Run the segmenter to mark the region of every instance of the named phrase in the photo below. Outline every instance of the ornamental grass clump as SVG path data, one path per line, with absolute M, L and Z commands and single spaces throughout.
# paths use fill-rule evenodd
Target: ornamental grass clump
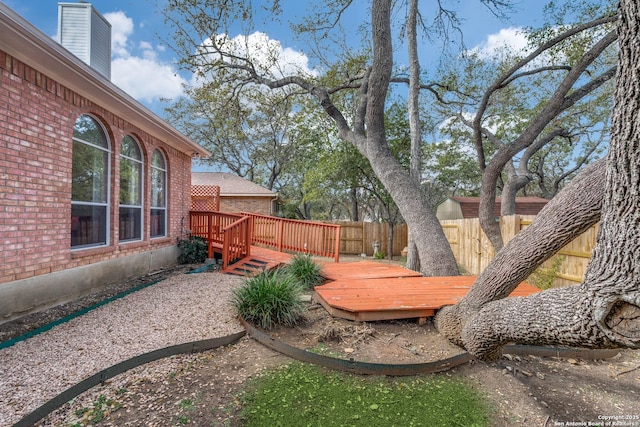
M 291 276 L 304 290 L 312 289 L 316 286 L 320 285 L 325 279 L 321 274 L 321 267 L 312 260 L 311 256 L 297 254 L 285 268 L 287 274 Z
M 265 271 L 256 276 L 246 279 L 242 286 L 234 291 L 232 303 L 238 314 L 247 321 L 263 329 L 270 329 L 277 325 L 292 326 L 296 324 L 301 317 L 304 307 L 301 297 L 302 289 L 292 277 L 281 270 L 277 269 L 272 271 Z

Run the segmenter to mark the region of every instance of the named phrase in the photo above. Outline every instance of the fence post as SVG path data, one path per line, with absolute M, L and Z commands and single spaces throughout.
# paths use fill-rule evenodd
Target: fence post
M 230 243 L 229 241 L 230 237 L 228 232 L 227 234 L 223 228 L 221 231 L 223 243 L 222 254 L 222 270 L 226 269 L 228 266 L 230 261 L 229 257 Z
M 283 240 L 283 233 L 284 221 L 277 221 L 277 243 L 276 241 L 277 247 L 279 252 L 282 252 Z
M 251 257 L 251 250 L 253 235 L 253 218 L 249 216 L 247 216 L 243 224 L 245 229 L 245 236 L 246 252 L 245 256 L 249 257 L 250 255 Z
M 336 233 L 335 231 L 334 254 L 334 259 L 336 263 L 339 262 L 340 246 L 341 226 L 337 224 Z
M 208 232 L 207 236 L 208 248 L 208 258 L 211 259 L 213 258 L 213 216 L 210 212 L 207 216 L 207 228 Z

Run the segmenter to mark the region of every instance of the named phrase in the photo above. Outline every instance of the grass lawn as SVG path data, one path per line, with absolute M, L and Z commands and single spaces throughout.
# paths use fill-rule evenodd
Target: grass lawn
M 384 377 L 363 377 L 328 371 L 308 364 L 293 363 L 268 372 L 250 383 L 243 398 L 242 417 L 248 427 L 279 426 L 379 426 L 384 427 L 435 426 L 488 426 L 490 409 L 478 392 L 463 382 L 443 376 L 431 375 L 427 376 L 394 378 Z

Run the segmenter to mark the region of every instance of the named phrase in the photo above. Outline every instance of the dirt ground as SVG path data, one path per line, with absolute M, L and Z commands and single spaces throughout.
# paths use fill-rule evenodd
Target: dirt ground
M 108 426 L 240 426 L 240 398 L 245 382 L 266 369 L 287 363 L 290 359 L 267 348 L 246 336 L 236 344 L 203 353 L 173 357 L 136 368 L 86 392 L 51 415 L 39 425 L 74 426 L 85 425 Z M 493 406 L 493 426 L 538 426 L 583 425 L 640 426 L 640 351 L 624 350 L 612 359 L 591 361 L 572 359 L 506 356 L 493 363 L 472 362 L 438 375 L 464 378 L 482 392 Z M 269 334 L 292 345 L 326 355 L 377 363 L 421 363 L 453 356 L 461 351 L 439 336 L 430 322 L 420 326 L 415 320 L 360 323 L 331 318 L 319 304 L 310 300 L 304 323 L 294 328 L 278 328 Z M 0 336 L 11 334 L 7 325 L 0 325 Z

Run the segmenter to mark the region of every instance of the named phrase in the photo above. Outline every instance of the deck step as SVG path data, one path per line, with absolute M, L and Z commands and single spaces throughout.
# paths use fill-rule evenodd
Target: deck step
M 257 258 L 252 257 L 240 260 L 235 263 L 228 266 L 222 272 L 226 274 L 232 274 L 247 277 L 251 277 L 261 273 L 266 270 L 270 270 L 281 265 L 281 262 L 263 260 Z

